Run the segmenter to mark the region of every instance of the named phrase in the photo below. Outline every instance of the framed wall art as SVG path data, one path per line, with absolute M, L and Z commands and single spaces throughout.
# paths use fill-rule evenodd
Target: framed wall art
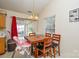
M 69 22 L 79 22 L 79 8 L 72 10 L 69 11 Z

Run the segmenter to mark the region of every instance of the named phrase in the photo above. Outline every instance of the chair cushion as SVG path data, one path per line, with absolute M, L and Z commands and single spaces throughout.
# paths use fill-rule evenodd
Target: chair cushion
M 53 42 L 52 44 L 52 48 L 54 48 L 58 46 L 58 44 Z

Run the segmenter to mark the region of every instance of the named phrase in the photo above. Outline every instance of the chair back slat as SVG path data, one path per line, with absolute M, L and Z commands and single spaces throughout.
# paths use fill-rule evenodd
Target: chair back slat
M 49 33 L 45 33 L 45 37 L 51 37 L 51 34 Z
M 52 41 L 51 37 L 47 37 L 45 38 L 44 39 L 44 48 L 46 48 L 50 46 L 51 46 L 52 42 Z
M 29 36 L 36 36 L 36 34 L 34 33 L 29 33 Z
M 61 35 L 57 34 L 53 34 L 53 35 L 52 39 L 53 37 L 53 42 L 55 42 L 59 44 L 60 43 L 60 39 Z

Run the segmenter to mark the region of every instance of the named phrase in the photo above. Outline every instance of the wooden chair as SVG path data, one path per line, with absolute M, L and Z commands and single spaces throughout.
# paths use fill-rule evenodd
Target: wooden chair
M 51 58 L 52 56 L 52 48 L 51 43 L 52 45 L 52 41 L 51 37 L 46 37 L 45 39 L 44 37 L 43 45 L 37 45 L 36 47 L 37 51 L 36 49 L 37 52 L 34 53 L 37 53 L 36 56 L 37 54 L 36 58 L 37 56 L 38 58 L 38 52 L 41 52 L 44 57 L 46 57 L 46 54 L 49 53 L 50 53 Z M 39 44 L 41 42 L 40 40 Z
M 35 54 L 34 53 L 34 49 L 35 43 L 32 43 L 31 48 L 31 55 Z M 34 33 L 29 33 L 29 36 L 32 37 L 36 36 L 36 34 Z
M 56 54 L 56 50 L 57 52 L 56 48 L 58 48 L 58 53 L 60 57 L 60 39 L 61 35 L 57 34 L 53 34 L 52 40 L 53 38 L 52 42 L 52 46 L 54 55 L 55 58 Z
M 34 33 L 29 33 L 29 36 L 36 36 L 36 34 Z
M 49 33 L 45 33 L 45 37 L 51 37 L 51 34 Z

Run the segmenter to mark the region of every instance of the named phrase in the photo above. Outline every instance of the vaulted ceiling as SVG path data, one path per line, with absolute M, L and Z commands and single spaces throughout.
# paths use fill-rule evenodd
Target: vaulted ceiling
M 14 11 L 21 12 L 27 14 L 29 14 L 28 11 L 32 11 L 33 9 L 33 0 L 0 0 L 0 8 Z M 35 11 L 39 14 L 46 6 L 51 0 L 35 0 Z

